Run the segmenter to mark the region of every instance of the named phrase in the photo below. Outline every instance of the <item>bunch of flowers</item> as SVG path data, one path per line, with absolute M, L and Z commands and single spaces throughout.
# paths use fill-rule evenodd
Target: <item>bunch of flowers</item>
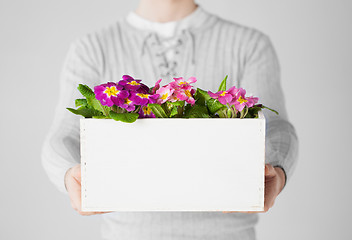
M 124 75 L 118 83 L 110 82 L 99 85 L 94 87 L 94 92 L 88 86 L 80 84 L 78 89 L 86 99 L 76 99 L 75 104 L 78 109 L 67 108 L 70 112 L 89 118 L 111 118 L 118 121 L 129 122 L 133 122 L 140 118 L 245 118 L 257 118 L 260 110 L 264 108 L 277 112 L 258 103 L 258 97 L 246 96 L 246 91 L 242 88 L 237 88 L 234 86 L 226 90 L 227 75 L 221 83 L 217 92 L 205 91 L 201 89 L 196 89 L 191 85 L 196 82 L 196 78 L 192 77 L 187 80 L 181 77 L 166 85 L 160 87 L 161 79 L 156 82 L 154 87 L 150 88 L 136 79 L 128 75 Z
M 116 85 L 116 83 L 111 82 L 94 87 L 94 91 L 96 99 L 104 106 L 112 107 L 111 111 L 112 110 L 117 113 L 138 113 L 140 118 L 154 117 L 153 113 L 148 108 L 148 103 L 155 103 L 159 96 L 158 94 L 150 94 L 149 91 L 150 89 L 139 80 L 137 80 L 128 75 L 124 75 L 120 81 Z
M 243 118 L 247 116 L 249 109 L 257 103 L 259 99 L 256 97 L 251 96 L 246 98 L 246 90 L 242 88 L 237 88 L 234 86 L 226 90 L 222 89 L 226 89 L 226 85 L 227 75 L 226 77 L 222 84 L 223 84 L 220 88 L 218 92 L 214 93 L 210 91 L 208 91 L 209 96 L 213 99 L 218 100 L 224 107 L 220 108 L 217 112 L 220 117 L 229 118 L 234 118 L 238 117 Z

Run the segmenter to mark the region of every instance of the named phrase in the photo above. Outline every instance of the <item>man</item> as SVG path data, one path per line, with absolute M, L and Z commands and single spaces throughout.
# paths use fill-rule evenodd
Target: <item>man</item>
M 266 159 L 265 180 L 265 211 L 272 207 L 276 198 L 292 174 L 297 158 L 297 139 L 294 128 L 288 121 L 280 81 L 278 60 L 269 38 L 259 31 L 224 20 L 205 11 L 192 0 L 141 0 L 137 10 L 109 27 L 82 37 L 72 44 L 66 59 L 61 77 L 60 99 L 52 128 L 44 145 L 42 158 L 44 167 L 53 183 L 62 191 L 68 193 L 73 208 L 82 215 L 102 214 L 99 212 L 81 212 L 81 198 L 79 140 L 79 127 L 78 118 L 66 110 L 79 95 L 76 87 L 80 82 L 91 86 L 110 81 L 118 81 L 122 75 L 141 76 L 147 85 L 160 78 L 168 79 L 179 76 L 196 76 L 198 87 L 215 91 L 219 79 L 228 74 L 232 86 L 242 87 L 260 98 L 262 102 L 278 111 L 280 116 L 264 111 L 267 120 L 266 133 Z M 103 214 L 102 235 L 106 239 L 255 239 L 254 227 L 258 219 L 257 214 L 226 212 L 115 212 Z

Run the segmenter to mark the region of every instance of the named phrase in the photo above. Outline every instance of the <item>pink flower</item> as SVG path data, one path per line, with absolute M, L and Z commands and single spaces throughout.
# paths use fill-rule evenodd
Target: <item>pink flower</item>
M 258 102 L 258 98 L 256 97 L 247 97 L 245 96 L 246 92 L 246 90 L 242 88 L 239 88 L 237 93 L 230 104 L 235 106 L 235 109 L 238 111 L 242 111 L 245 106 L 250 107 L 251 107 Z
M 170 83 L 171 86 L 175 89 L 183 88 L 187 88 L 192 87 L 191 84 L 196 82 L 198 80 L 194 77 L 190 77 L 186 82 L 182 77 L 178 78 L 174 78 L 175 81 Z
M 236 96 L 239 90 L 240 89 L 238 89 L 234 86 L 227 90 L 228 94 L 229 92 L 234 98 Z
M 230 92 L 226 91 L 220 91 L 216 93 L 212 93 L 211 91 L 208 91 L 209 96 L 214 99 L 216 99 L 222 104 L 226 105 L 226 104 L 231 102 L 233 100 L 233 96 Z
M 160 85 L 161 79 L 157 81 L 153 89 L 152 90 L 152 94 L 156 93 L 159 94 L 159 98 L 157 101 L 158 104 L 162 104 L 166 102 L 167 101 L 172 102 L 181 101 L 185 101 L 188 103 L 193 105 L 195 103 L 195 99 L 193 97 L 195 91 L 191 85 L 189 84 L 196 82 L 196 78 L 192 77 L 186 81 L 182 78 L 173 78 L 176 80 L 160 88 Z
M 195 99 L 193 97 L 194 91 L 192 91 L 194 89 L 176 89 L 173 95 L 176 95 L 175 98 L 181 101 L 185 101 L 190 104 L 193 105 L 195 104 Z M 193 92 L 193 94 L 191 93 Z
M 159 94 L 159 99 L 157 101 L 158 104 L 160 104 L 164 103 L 170 99 L 175 90 L 171 88 L 170 84 L 165 86 L 160 88 L 156 91 L 156 94 Z

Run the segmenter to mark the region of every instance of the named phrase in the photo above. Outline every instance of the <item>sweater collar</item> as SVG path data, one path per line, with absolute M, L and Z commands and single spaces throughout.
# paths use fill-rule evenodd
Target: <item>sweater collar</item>
M 161 38 L 170 38 L 179 35 L 186 30 L 193 30 L 198 29 L 205 25 L 206 22 L 209 22 L 209 19 L 212 19 L 213 15 L 205 11 L 201 6 L 197 6 L 197 9 L 187 16 L 181 20 L 163 23 L 155 22 L 143 18 L 134 12 L 130 12 L 125 19 L 126 23 L 133 28 L 146 34 L 150 33 L 154 33 L 158 34 Z

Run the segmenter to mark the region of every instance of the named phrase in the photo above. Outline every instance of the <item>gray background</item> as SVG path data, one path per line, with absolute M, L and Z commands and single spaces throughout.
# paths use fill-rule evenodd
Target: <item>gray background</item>
M 347 239 L 350 231 L 352 208 L 352 184 L 351 137 L 352 133 L 350 99 L 352 67 L 352 30 L 351 22 L 352 2 L 348 0 L 297 0 L 293 1 L 271 0 L 226 0 L 218 1 L 204 0 L 199 2 L 205 9 L 228 19 L 259 29 L 270 36 L 278 53 L 282 69 L 282 81 L 290 120 L 295 125 L 300 141 L 300 157 L 295 173 L 269 213 L 262 214 L 257 233 L 259 239 Z M 1 156 L 0 179 L 0 239 L 99 239 L 99 217 L 81 217 L 72 210 L 67 197 L 57 191 L 49 181 L 41 166 L 40 157 L 41 145 L 51 123 L 58 94 L 58 76 L 70 42 L 88 32 L 93 31 L 113 22 L 137 6 L 137 1 L 87 0 L 58 0 L 0 0 L 0 59 L 1 99 L 0 150 Z

